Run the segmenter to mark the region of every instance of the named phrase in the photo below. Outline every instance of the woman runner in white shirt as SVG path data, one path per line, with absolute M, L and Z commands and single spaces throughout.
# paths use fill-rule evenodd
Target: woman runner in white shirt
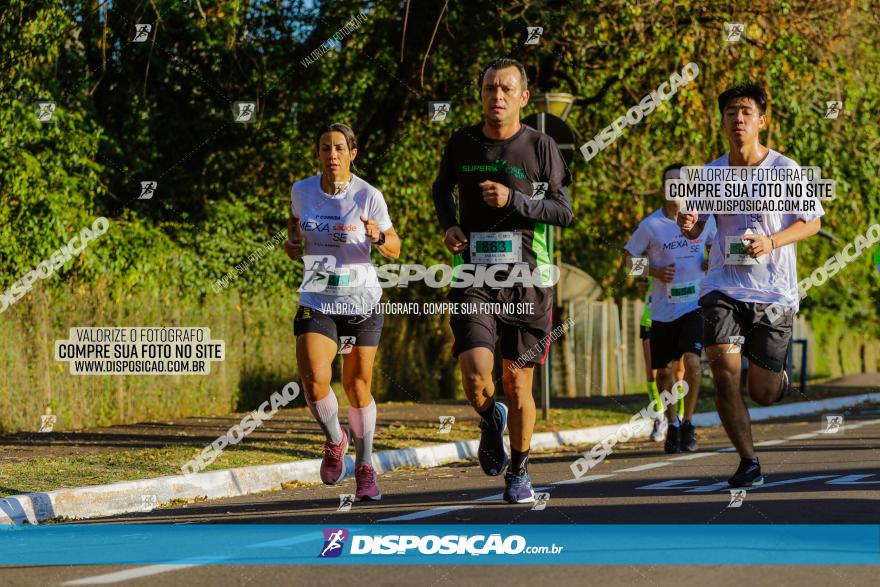
M 326 436 L 320 473 L 324 484 L 337 484 L 346 476 L 344 456 L 351 438 L 339 424 L 337 399 L 331 387 L 332 364 L 337 354 L 343 354 L 343 386 L 349 402 L 349 423 L 356 449 L 355 472 L 357 500 L 379 500 L 381 496 L 372 464 L 372 447 L 376 418 L 376 406 L 370 390 L 372 370 L 383 324 L 383 316 L 377 307 L 382 293 L 370 255 L 374 244 L 383 256 L 394 259 L 399 258 L 401 242 L 393 228 L 383 196 L 378 190 L 351 172 L 351 164 L 358 152 L 354 132 L 345 124 L 333 123 L 324 128 L 315 141 L 322 172 L 317 175 L 294 183 L 291 194 L 291 215 L 288 222 L 288 239 L 285 245 L 286 254 L 295 261 L 303 260 L 305 265 L 299 305 L 294 322 L 297 361 L 307 404 Z

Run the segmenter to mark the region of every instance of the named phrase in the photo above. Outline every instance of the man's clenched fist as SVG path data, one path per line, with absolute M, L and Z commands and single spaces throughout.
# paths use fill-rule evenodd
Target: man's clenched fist
M 479 183 L 481 189 L 484 202 L 491 207 L 501 208 L 506 206 L 510 195 L 510 191 L 508 187 L 502 184 L 488 180 Z

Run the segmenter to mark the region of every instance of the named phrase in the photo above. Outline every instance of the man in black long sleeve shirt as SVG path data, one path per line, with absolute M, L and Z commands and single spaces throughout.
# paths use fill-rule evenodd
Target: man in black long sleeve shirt
M 448 142 L 433 190 L 433 199 L 446 246 L 456 256 L 456 264 L 503 265 L 495 276 L 501 281 L 523 265 L 530 271 L 552 264 L 547 245 L 548 225 L 569 226 L 573 220 L 567 190 L 572 178 L 553 139 L 521 123 L 519 115 L 529 98 L 526 74 L 520 62 L 501 58 L 481 74 L 479 81 L 485 122 L 457 131 Z M 457 313 L 450 319 L 455 338 L 453 353 L 459 359 L 466 395 L 480 416 L 482 433 L 478 457 L 485 474 L 499 475 L 508 461 L 502 441 L 509 407 L 494 401 L 493 365 L 496 334 L 500 334 L 504 370 L 503 387 L 509 404 L 511 459 L 505 478 L 504 500 L 515 504 L 535 501 L 526 465 L 536 413 L 532 390 L 534 364 L 543 364 L 549 344 L 553 293 L 550 281 L 544 281 L 545 287 L 520 285 L 494 289 L 484 284 L 451 288 L 450 301 L 466 304 L 507 304 L 507 308 L 531 307 L 529 312 Z M 458 186 L 458 202 L 452 191 Z

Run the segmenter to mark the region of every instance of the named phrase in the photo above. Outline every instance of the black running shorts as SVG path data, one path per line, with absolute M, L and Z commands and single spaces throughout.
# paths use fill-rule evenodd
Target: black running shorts
M 765 309 L 772 304 L 739 301 L 718 291 L 712 291 L 700 299 L 703 321 L 703 342 L 706 347 L 718 344 L 739 344 L 742 352 L 749 362 L 774 372 L 782 372 L 792 334 L 794 310 L 786 307 L 781 313 L 774 313 L 775 321 L 771 322 Z
M 521 287 L 512 287 L 493 290 L 486 288 L 467 288 L 463 291 L 451 291 L 449 300 L 472 307 L 484 304 L 501 304 L 502 312 L 480 313 L 459 312 L 451 315 L 450 324 L 454 335 L 453 356 L 457 358 L 463 352 L 480 346 L 494 351 L 499 335 L 502 358 L 526 365 L 543 364 L 549 347 L 552 324 L 552 308 L 553 294 L 551 288 Z M 505 307 L 521 307 L 529 303 L 532 313 L 512 313 L 502 311 Z
M 303 306 L 299 306 L 294 321 L 294 334 L 298 336 L 307 333 L 316 333 L 321 334 L 337 342 L 340 347 L 344 345 L 373 347 L 378 346 L 384 322 L 384 314 L 378 313 L 359 315 L 337 315 L 327 314 L 313 308 Z
M 670 362 L 679 360 L 685 352 L 690 352 L 700 356 L 703 346 L 703 322 L 700 309 L 696 309 L 670 322 L 652 321 L 650 332 L 651 364 L 653 368 L 667 368 Z

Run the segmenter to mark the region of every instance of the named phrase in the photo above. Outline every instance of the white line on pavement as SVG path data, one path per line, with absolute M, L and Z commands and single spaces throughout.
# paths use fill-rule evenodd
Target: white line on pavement
M 167 572 L 181 570 L 186 568 L 202 566 L 202 563 L 194 563 L 190 564 L 161 564 L 135 568 L 89 577 L 68 581 L 62 585 L 76 585 L 107 584 L 121 582 L 154 575 Z
M 551 483 L 551 485 L 563 485 L 576 484 L 615 476 L 612 474 L 601 474 L 599 475 L 589 475 L 578 478 L 568 479 Z
M 783 444 L 787 442 L 787 439 L 778 439 L 774 440 L 768 440 L 753 444 L 755 447 L 759 447 L 772 446 Z
M 730 487 L 727 481 L 721 481 L 712 484 L 693 488 L 685 491 L 685 493 L 702 493 L 715 491 L 719 489 L 724 489 Z
M 426 518 L 444 514 L 450 512 L 475 507 L 471 505 L 463 505 L 459 506 L 442 507 L 431 509 L 418 511 L 407 514 L 376 520 L 380 522 L 403 521 L 413 520 Z
M 376 521 L 380 522 L 395 521 L 401 521 L 427 518 L 445 514 L 448 512 L 475 507 L 472 505 L 465 504 L 457 506 L 447 506 L 437 507 L 388 518 L 383 518 Z M 500 493 L 472 500 L 475 501 L 496 501 L 502 499 L 503 494 Z M 551 489 L 553 487 L 535 487 L 532 491 L 543 491 Z
M 825 479 L 829 479 L 837 477 L 839 475 L 818 475 L 814 476 L 811 476 L 766 483 L 762 485 L 752 487 L 746 489 L 753 490 L 758 490 L 773 487 L 788 485 L 795 483 L 814 481 Z
M 71 585 L 106 584 L 121 582 L 162 573 L 200 566 L 225 560 L 232 557 L 201 557 L 187 560 L 199 561 L 190 563 L 186 562 L 150 565 L 69 581 L 63 585 Z M 244 548 L 278 548 L 304 542 L 315 538 L 309 534 L 290 538 L 268 541 L 244 546 Z M 349 528 L 350 532 L 362 530 L 362 527 Z
M 851 424 L 849 423 L 845 424 L 844 429 L 857 429 L 866 426 L 874 424 L 878 422 L 877 420 L 869 420 L 867 421 L 863 421 Z
M 693 460 L 710 456 L 714 456 L 715 452 L 704 452 L 700 453 L 695 453 L 681 456 L 668 459 L 671 461 L 686 461 Z
M 644 471 L 658 468 L 667 466 L 672 463 L 666 461 L 661 462 L 649 463 L 628 468 L 615 470 L 614 473 L 635 472 Z

